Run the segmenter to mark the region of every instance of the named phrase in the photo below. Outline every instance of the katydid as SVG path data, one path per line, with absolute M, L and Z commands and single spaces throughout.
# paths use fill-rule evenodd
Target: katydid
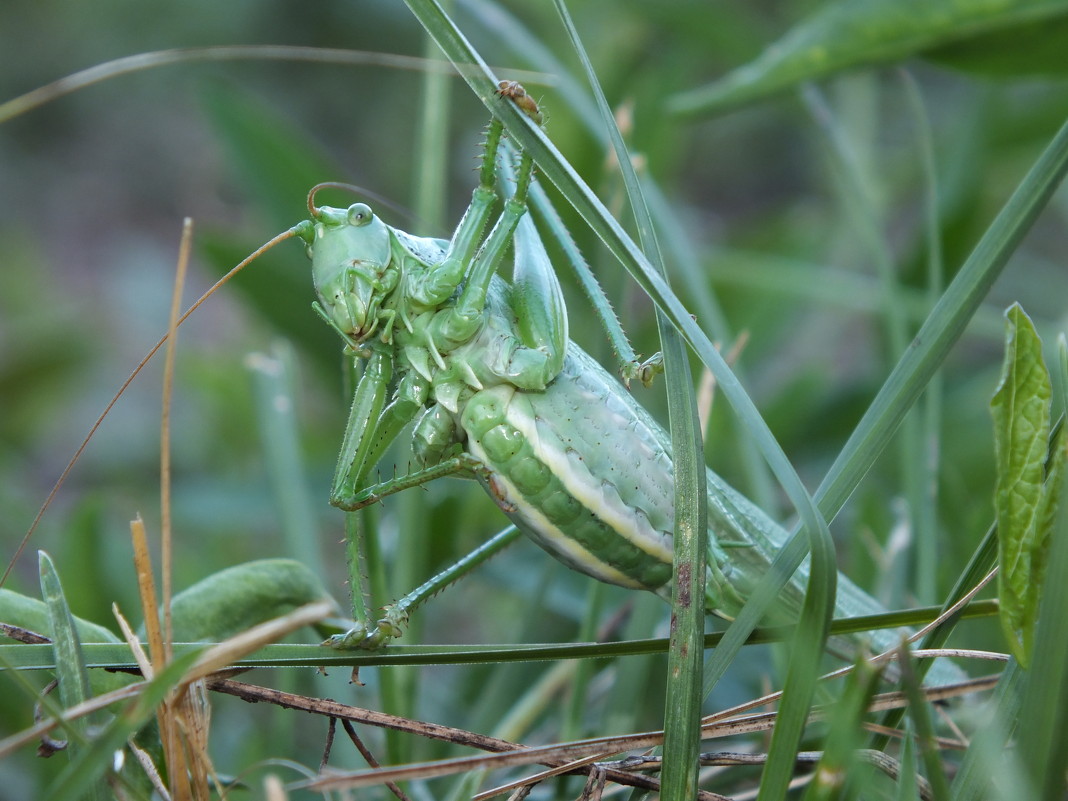
M 569 339 L 564 301 L 548 255 L 524 207 L 534 165 L 523 155 L 515 190 L 490 232 L 483 238 L 496 199 L 494 165 L 503 125 L 492 121 L 477 189 L 451 240 L 420 238 L 388 226 L 361 202 L 342 210 L 309 204 L 313 219 L 295 230 L 308 244 L 320 316 L 340 334 L 349 353 L 363 362 L 331 492 L 331 504 L 352 511 L 389 494 L 448 474 L 477 479 L 517 528 L 566 565 L 599 580 L 671 597 L 673 514 L 672 465 L 668 434 L 600 364 Z M 705 606 L 710 613 L 733 618 L 788 536 L 784 529 L 709 470 L 708 475 L 709 564 Z M 360 626 L 330 641 L 337 648 L 378 648 L 399 634 L 411 608 L 455 578 L 466 566 L 447 571 L 390 608 L 376 625 Z M 415 419 L 413 452 L 420 469 L 407 476 L 368 487 L 366 479 L 388 445 Z M 879 613 L 879 604 L 846 579 L 840 578 L 836 613 L 843 616 Z M 807 575 L 803 566 L 784 591 L 785 607 L 797 611 Z M 511 284 L 496 273 L 510 246 L 515 252 Z M 896 645 L 896 634 L 882 633 L 878 644 Z M 509 97 L 529 97 L 503 86 Z

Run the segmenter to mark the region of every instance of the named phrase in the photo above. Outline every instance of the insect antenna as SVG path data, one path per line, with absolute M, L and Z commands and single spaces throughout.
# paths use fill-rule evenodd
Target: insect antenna
M 313 218 L 317 215 L 318 211 L 314 201 L 316 194 L 323 189 L 337 189 L 348 192 L 372 201 L 377 205 L 384 207 L 410 223 L 425 230 L 430 227 L 413 211 L 407 207 L 393 201 L 381 194 L 365 188 L 359 185 L 342 182 L 329 181 L 317 184 L 309 191 L 307 205 L 309 212 Z
M 168 335 L 164 334 L 142 359 L 122 384 L 92 425 L 84 439 L 68 462 L 48 494 L 0 578 L 0 587 L 4 584 L 28 542 L 37 528 L 41 520 L 99 427 L 128 387 L 152 358 L 168 340 Z M 199 308 L 201 304 L 258 257 L 281 242 L 295 236 L 300 225 L 274 237 L 254 251 L 223 276 L 181 315 L 176 325 L 180 325 Z

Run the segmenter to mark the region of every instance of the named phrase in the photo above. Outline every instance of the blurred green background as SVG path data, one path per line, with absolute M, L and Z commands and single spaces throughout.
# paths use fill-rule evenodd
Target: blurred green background
M 846 170 L 808 102 L 794 90 L 719 116 L 682 120 L 666 111 L 666 100 L 743 64 L 821 4 L 576 1 L 570 4 L 610 103 L 619 108 L 630 147 L 660 187 L 733 331 L 749 333 L 739 364 L 749 390 L 810 488 L 817 484 L 897 357 L 887 339 L 878 259 L 886 258 L 899 285 L 896 300 L 914 330 L 928 309 L 924 146 L 933 151 L 939 235 L 948 280 L 1068 111 L 1066 80 L 1043 65 L 976 72 L 915 58 L 899 66 L 856 70 L 819 84 L 820 101 L 848 145 L 853 167 Z M 256 245 L 304 218 L 306 189 L 322 179 L 355 182 L 406 208 L 415 207 L 423 74 L 386 67 L 254 61 L 176 65 L 120 77 L 40 107 L 0 127 L 0 542 L 9 559 L 50 487 L 114 389 L 164 329 L 182 217 L 195 218 L 198 239 L 188 298 Z M 256 418 L 246 354 L 290 342 L 299 371 L 298 430 L 319 545 L 329 590 L 345 598 L 342 520 L 325 502 L 346 412 L 339 343 L 310 311 L 312 291 L 302 250 L 289 242 L 209 302 L 181 331 L 174 415 L 176 587 L 243 560 L 288 555 Z M 1001 310 L 1019 300 L 1048 338 L 1065 327 L 1068 278 L 1063 261 L 1068 196 L 1063 190 L 1014 258 L 945 367 L 938 443 L 937 518 L 917 531 L 902 500 L 915 469 L 897 448 L 887 452 L 834 525 L 845 571 L 893 605 L 937 601 L 991 521 L 992 447 L 987 405 L 1001 360 Z M 0 101 L 78 70 L 135 52 L 220 44 L 285 43 L 422 56 L 424 35 L 405 7 L 395 2 L 121 3 L 6 3 L 0 11 Z M 138 618 L 127 521 L 139 512 L 158 533 L 159 362 L 134 384 L 95 437 L 7 582 L 10 588 L 36 595 L 36 548 L 53 554 L 76 613 L 110 626 L 112 601 Z M 574 638 L 590 585 L 525 543 L 434 603 L 416 640 L 452 642 Z M 456 3 L 456 17 L 491 65 L 547 72 L 545 85 L 526 83 L 548 112 L 548 135 L 610 207 L 620 209 L 622 190 L 602 148 L 558 92 L 563 83 L 539 48 L 573 69 L 555 15 L 540 3 Z M 420 550 L 413 575 L 396 574 L 397 595 L 505 524 L 493 504 L 475 489 L 450 480 L 426 493 L 435 512 L 425 548 L 404 538 L 412 507 L 399 495 L 380 517 L 386 552 Z M 446 237 L 469 199 L 486 113 L 460 81 L 453 82 L 439 133 L 448 161 L 444 220 L 384 218 L 413 233 Z M 567 216 L 641 353 L 657 350 L 651 308 L 582 226 Z M 424 692 L 420 714 L 445 723 L 484 691 L 485 676 L 530 684 L 534 668 L 438 670 Z M 217 745 L 234 770 L 259 744 L 246 707 L 223 705 Z M 729 415 L 720 404 L 708 450 L 714 467 L 750 494 Z M 572 337 L 596 355 L 608 350 L 572 285 Z M 28 725 L 28 702 L 8 692 L 0 702 L 0 734 Z M 313 691 L 361 703 L 376 689 L 373 670 L 366 691 L 347 688 L 342 675 Z M 924 579 L 913 553 L 920 538 L 936 542 L 937 561 Z M 875 216 L 869 229 L 847 187 L 858 180 Z M 993 627 L 976 629 L 973 643 L 1001 647 Z M 634 390 L 644 404 L 659 410 L 662 390 Z M 26 797 L 15 778 L 0 785 L 0 798 Z M 914 83 L 929 119 L 918 119 L 909 94 Z M 603 590 L 609 610 L 628 600 L 625 593 Z M 754 683 L 740 671 L 722 692 Z M 605 723 L 611 710 L 591 709 L 590 720 Z M 772 493 L 772 513 L 783 517 L 787 507 Z M 525 25 L 530 41 L 512 37 L 513 25 Z M 8 761 L 0 770 L 17 778 L 23 768 Z M 314 766 L 318 740 L 302 754 Z M 649 597 L 650 616 L 665 611 Z

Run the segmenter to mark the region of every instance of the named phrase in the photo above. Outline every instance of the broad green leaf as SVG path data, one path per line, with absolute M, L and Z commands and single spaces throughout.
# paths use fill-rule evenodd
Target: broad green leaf
M 288 613 L 305 604 L 329 598 L 315 573 L 304 564 L 288 559 L 265 559 L 240 564 L 214 573 L 175 596 L 172 601 L 175 642 L 218 641 L 235 635 L 255 625 Z
M 1068 721 L 1064 713 L 1068 699 L 1068 615 L 1068 584 L 1063 580 L 1068 573 L 1068 510 L 1062 506 L 1054 516 L 1055 522 L 1043 547 L 1043 558 L 1048 558 L 1048 574 L 1056 578 L 1043 589 L 1038 618 L 1035 626 L 1032 665 L 1024 680 L 1020 702 L 1016 749 L 1007 750 L 1017 756 L 1021 774 L 1027 777 L 1027 783 L 1017 782 L 1011 785 L 1019 797 L 1047 801 L 1063 801 L 1065 789 L 1065 766 L 1068 762 Z M 1064 463 L 1064 442 L 1060 437 L 1055 447 L 1061 453 L 1053 458 Z M 1047 486 L 1052 486 L 1057 471 L 1063 473 L 1063 468 L 1051 468 Z
M 1034 20 L 1023 24 L 1000 29 L 952 43 L 924 54 L 927 58 L 958 70 L 999 77 L 1040 76 L 1062 77 L 1068 74 L 1068 58 L 1064 57 L 1068 49 L 1068 15 L 1051 19 Z
M 1049 529 L 1053 497 L 1047 498 L 1044 488 L 1050 422 L 1051 378 L 1042 358 L 1041 343 L 1032 323 L 1019 305 L 1015 303 L 1007 312 L 1006 356 L 999 385 L 991 401 L 991 408 L 994 419 L 997 478 L 995 503 L 999 540 L 999 591 L 1002 626 L 1014 654 L 1023 666 L 1027 666 L 1033 644 L 1032 639 L 1044 564 L 1044 545 Z
M 715 113 L 851 67 L 895 61 L 951 43 L 966 41 L 972 37 L 1068 13 L 1068 1 L 1055 0 L 842 0 L 828 4 L 788 32 L 757 58 L 709 85 L 674 96 L 669 105 L 674 112 L 686 114 Z

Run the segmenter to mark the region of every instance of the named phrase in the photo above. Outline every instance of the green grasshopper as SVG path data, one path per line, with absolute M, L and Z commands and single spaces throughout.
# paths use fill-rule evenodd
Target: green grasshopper
M 448 474 L 477 479 L 517 529 L 568 566 L 601 581 L 670 597 L 672 571 L 673 473 L 668 434 L 603 367 L 569 339 L 564 300 L 549 257 L 525 208 L 534 164 L 522 155 L 515 189 L 489 234 L 482 237 L 496 201 L 494 166 L 503 128 L 496 120 L 491 123 L 477 189 L 451 240 L 420 238 L 388 226 L 362 202 L 343 209 L 314 206 L 314 190 L 309 205 L 313 218 L 295 229 L 308 245 L 320 316 L 339 333 L 348 352 L 364 366 L 356 388 L 331 493 L 331 504 L 352 511 L 390 494 Z M 733 618 L 788 536 L 784 529 L 709 470 L 708 475 L 709 555 L 705 607 L 712 614 Z M 338 648 L 377 648 L 399 635 L 410 610 L 469 568 L 462 562 L 387 609 L 375 626 L 359 626 L 330 640 Z M 413 454 L 421 470 L 369 487 L 367 477 L 388 446 L 415 417 Z M 878 613 L 879 604 L 846 579 L 840 578 L 836 613 L 843 616 Z M 799 610 L 807 574 L 802 566 L 784 592 L 785 607 Z M 511 284 L 496 273 L 510 245 L 515 250 Z M 653 360 L 632 372 L 645 376 L 656 367 Z M 894 635 L 884 634 L 879 644 L 894 645 Z

